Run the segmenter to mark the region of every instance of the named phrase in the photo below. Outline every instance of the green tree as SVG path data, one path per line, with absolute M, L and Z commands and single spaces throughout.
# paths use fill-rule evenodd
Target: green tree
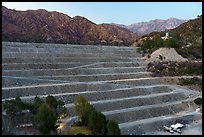
M 156 36 L 156 37 L 152 39 L 152 48 L 156 49 L 155 50 L 161 47 L 162 47 L 163 43 L 163 41 L 161 37 L 160 36 Z
M 66 107 L 65 108 L 65 103 L 63 101 L 59 100 L 57 102 L 57 106 L 56 110 L 57 114 L 60 118 L 62 118 L 66 116 L 67 116 L 68 113 Z
M 81 124 L 85 126 L 88 126 L 88 122 L 90 121 L 88 121 L 89 119 L 89 118 L 93 112 L 93 111 L 97 112 L 96 111 L 95 108 L 91 109 L 84 114 L 81 118 Z
M 108 120 L 107 123 L 107 134 L 110 135 L 120 135 L 120 129 L 117 123 L 113 120 Z
M 141 50 L 145 51 L 143 52 L 148 52 L 148 51 L 151 47 L 151 40 L 150 39 L 146 39 L 146 41 L 145 39 L 141 45 Z
M 3 103 L 4 111 L 5 109 L 7 116 L 8 114 L 9 119 L 11 119 L 12 124 L 13 122 L 16 123 L 16 122 L 15 122 L 17 118 L 17 122 L 18 124 L 19 123 L 21 115 L 22 115 L 22 111 L 24 107 L 24 104 L 20 98 L 21 97 L 16 97 L 15 99 L 7 100 Z
M 38 96 L 37 95 L 34 99 L 32 106 L 31 111 L 33 114 L 37 114 L 38 110 L 38 108 L 45 102 Z
M 100 134 L 104 135 L 106 132 L 106 119 L 105 115 L 100 112 L 94 111 L 93 110 L 89 117 L 88 122 L 88 127 L 90 127 L 95 134 Z
M 178 39 L 172 38 L 170 38 L 166 40 L 165 39 L 164 44 L 165 46 L 173 48 L 178 48 L 179 47 L 179 43 Z
M 48 95 L 46 98 L 46 103 L 48 103 L 51 108 L 55 110 L 57 109 L 58 104 L 57 100 L 54 96 Z
M 55 113 L 59 116 L 63 118 L 63 117 L 67 115 L 67 110 L 64 105 L 66 104 L 62 101 L 60 100 L 58 100 L 53 96 L 50 95 L 46 97 L 46 103 L 48 103 L 48 104 L 51 108 L 52 109 L 53 109 Z
M 83 115 L 87 113 L 89 110 L 93 109 L 93 106 L 82 96 L 77 96 L 75 99 L 75 103 L 74 101 L 75 107 L 74 108 L 75 112 L 80 119 L 81 119 Z
M 22 110 L 22 106 L 23 104 L 20 98 L 21 97 L 16 97 L 15 99 L 7 100 L 5 100 L 4 104 L 3 102 L 3 107 L 6 112 L 6 114 L 10 115 L 14 115 L 19 114 Z
M 58 116 L 56 114 L 50 107 L 47 103 L 43 103 L 39 108 L 39 112 L 35 115 L 34 115 L 32 119 L 33 127 L 37 129 L 43 134 L 48 134 L 52 131 L 57 131 L 57 126 L 58 128 L 57 124 Z

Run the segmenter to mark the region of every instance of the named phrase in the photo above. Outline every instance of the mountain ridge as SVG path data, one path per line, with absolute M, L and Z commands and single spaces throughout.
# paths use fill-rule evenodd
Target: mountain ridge
M 31 42 L 37 42 L 60 43 L 84 44 L 92 44 L 115 45 L 129 45 L 141 36 L 136 33 L 134 33 L 124 28 L 109 24 L 96 24 L 89 20 L 84 17 L 80 16 L 71 17 L 63 13 L 55 11 L 47 11 L 43 9 L 34 10 L 20 11 L 12 10 L 2 6 L 2 40 L 7 41 Z
M 114 25 L 117 25 L 121 27 L 123 27 L 130 30 L 130 31 L 141 34 L 141 35 L 145 35 L 150 33 L 153 32 L 159 31 L 163 31 L 175 28 L 179 26 L 181 24 L 189 20 L 183 20 L 172 17 L 171 17 L 167 19 L 158 19 L 147 21 L 137 22 L 130 25 L 116 24 Z

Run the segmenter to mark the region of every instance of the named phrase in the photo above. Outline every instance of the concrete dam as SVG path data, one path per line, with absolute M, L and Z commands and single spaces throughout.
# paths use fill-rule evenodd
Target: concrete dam
M 195 105 L 193 102 L 198 92 L 178 85 L 165 83 L 158 77 L 151 77 L 151 73 L 146 71 L 147 64 L 140 54 L 137 52 L 137 48 L 131 47 L 124 47 L 93 45 L 52 44 L 37 43 L 2 42 L 2 101 L 20 96 L 22 100 L 28 101 L 32 100 L 36 96 L 45 97 L 51 95 L 64 101 L 68 110 L 69 117 L 63 121 L 69 126 L 76 118 L 74 111 L 74 100 L 76 96 L 81 95 L 85 97 L 96 109 L 106 115 L 107 119 L 112 119 L 118 122 L 122 134 L 126 135 L 136 135 L 151 134 L 158 131 L 163 130 L 163 126 L 173 124 L 177 121 L 183 121 L 190 124 L 192 121 L 202 119 L 202 114 L 195 112 Z

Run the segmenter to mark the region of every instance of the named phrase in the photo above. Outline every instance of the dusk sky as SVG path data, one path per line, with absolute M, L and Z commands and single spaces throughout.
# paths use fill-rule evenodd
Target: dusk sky
M 106 23 L 114 23 L 128 25 L 138 22 L 154 20 L 155 19 L 167 19 L 173 17 L 180 19 L 195 19 L 197 16 L 202 14 L 202 2 L 2 2 L 2 5 L 10 9 L 20 10 L 24 11 L 30 9 L 45 9 L 49 11 L 56 11 L 61 12 L 68 15 L 72 17 L 77 16 L 82 16 L 97 24 Z

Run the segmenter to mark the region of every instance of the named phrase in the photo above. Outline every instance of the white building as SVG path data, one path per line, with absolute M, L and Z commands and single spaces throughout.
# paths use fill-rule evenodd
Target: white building
M 165 36 L 160 38 L 162 38 L 164 40 L 171 38 L 169 36 L 169 32 L 166 32 Z

